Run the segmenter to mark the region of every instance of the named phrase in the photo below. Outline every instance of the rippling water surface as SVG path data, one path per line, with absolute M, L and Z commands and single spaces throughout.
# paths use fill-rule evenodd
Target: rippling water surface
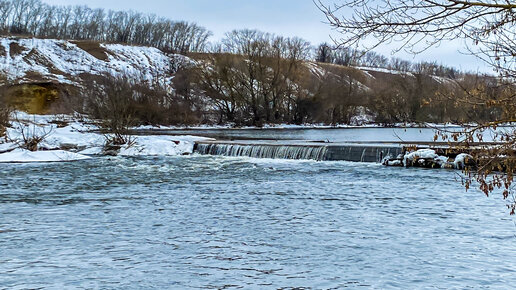
M 198 129 L 176 130 L 142 130 L 138 132 L 143 135 L 150 134 L 179 135 L 194 135 L 215 138 L 221 140 L 276 140 L 274 141 L 289 140 L 321 141 L 338 142 L 397 142 L 401 141 L 410 142 L 433 142 L 437 130 L 430 128 L 373 128 L 354 128 L 300 129 L 288 128 L 282 129 L 278 128 L 256 129 Z M 493 132 L 488 130 L 483 133 L 483 141 L 493 141 Z M 510 132 L 516 129 L 513 127 L 501 127 L 496 130 L 500 133 L 503 132 Z M 461 128 L 455 127 L 446 130 L 455 131 L 461 131 Z
M 487 198 L 474 190 L 466 194 L 456 179 L 457 171 L 386 168 L 373 164 L 335 162 L 283 161 L 193 156 L 189 157 L 135 159 L 105 158 L 68 164 L 0 165 L 0 288 L 260 288 L 303 287 L 321 289 L 365 286 L 370 288 L 473 287 L 506 288 L 516 284 L 516 227 L 499 197 Z

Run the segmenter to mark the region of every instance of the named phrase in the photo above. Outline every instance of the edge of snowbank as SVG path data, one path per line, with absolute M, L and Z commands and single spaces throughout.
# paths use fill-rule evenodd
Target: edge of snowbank
M 60 150 L 46 151 L 36 151 L 34 152 L 22 149 L 16 149 L 6 153 L 0 154 L 0 163 L 37 163 L 60 162 L 66 162 L 86 160 L 92 158 L 81 154 Z

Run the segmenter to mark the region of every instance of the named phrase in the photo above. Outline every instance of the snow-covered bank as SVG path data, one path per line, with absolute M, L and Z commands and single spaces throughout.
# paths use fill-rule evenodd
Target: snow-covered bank
M 53 116 L 31 115 L 17 112 L 15 121 L 11 122 L 11 127 L 7 129 L 7 138 L 0 140 L 0 163 L 10 162 L 14 163 L 29 162 L 52 162 L 75 161 L 88 159 L 87 155 L 103 155 L 106 138 L 101 134 L 93 132 L 100 129 L 89 120 L 70 116 Z M 193 136 L 133 136 L 129 145 L 123 145 L 117 153 L 122 156 L 172 156 L 192 154 L 195 141 L 208 140 L 213 139 Z M 42 137 L 43 139 L 37 146 L 37 151 L 32 152 L 21 148 L 26 140 L 34 137 Z
M 90 157 L 83 155 L 71 152 L 61 150 L 45 151 L 36 151 L 34 152 L 18 148 L 12 151 L 6 153 L 0 154 L 0 163 L 26 163 L 49 162 L 66 162 L 83 160 L 90 159 Z
M 135 141 L 135 143 L 129 146 L 125 146 L 120 149 L 119 155 L 124 156 L 174 156 L 193 153 L 194 144 L 193 142 L 181 141 L 176 138 L 168 136 L 161 136 L 160 138 L 156 138 L 156 136 L 146 136 L 142 137 L 138 137 Z
M 212 140 L 214 139 L 209 138 L 190 136 L 139 136 L 135 137 L 134 144 L 124 146 L 120 149 L 119 156 L 169 156 L 188 155 L 193 153 L 195 141 Z

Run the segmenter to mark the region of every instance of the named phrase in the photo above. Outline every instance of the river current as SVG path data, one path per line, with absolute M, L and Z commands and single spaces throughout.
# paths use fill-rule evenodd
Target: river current
M 500 196 L 486 197 L 476 190 L 465 191 L 460 185 L 458 171 L 387 168 L 376 164 L 232 158 L 193 155 L 188 157 L 124 158 L 100 158 L 74 163 L 0 166 L 0 288 L 24 289 L 29 288 L 80 288 L 157 289 L 223 288 L 270 289 L 298 287 L 320 289 L 360 288 L 509 288 L 516 283 L 516 226 Z

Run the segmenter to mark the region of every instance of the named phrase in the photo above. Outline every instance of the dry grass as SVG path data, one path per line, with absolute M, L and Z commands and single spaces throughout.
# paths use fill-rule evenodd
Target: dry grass
M 44 75 L 43 76 L 40 72 L 34 71 L 27 71 L 24 76 L 23 78 L 26 82 L 31 83 L 43 83 L 47 81 L 47 80 Z
M 5 47 L 2 45 L 0 45 L 0 55 L 1 57 L 5 57 L 7 55 Z
M 108 59 L 108 53 L 106 49 L 101 46 L 100 47 L 100 43 L 91 41 L 72 41 L 70 42 L 76 45 L 81 49 L 85 51 L 96 58 L 103 61 L 107 61 Z
M 368 78 L 364 73 L 364 72 L 360 70 L 353 67 L 334 64 L 326 63 L 317 63 L 317 65 L 318 65 L 326 71 L 337 75 L 344 76 L 344 75 L 349 76 L 355 80 L 359 81 L 359 82 L 364 84 L 368 82 Z
M 10 43 L 10 49 L 9 54 L 10 52 L 10 57 L 13 58 L 16 56 L 21 54 L 26 48 L 22 46 L 15 42 L 11 42 L 13 43 Z
M 58 69 L 50 59 L 35 49 L 32 49 L 24 58 L 24 60 L 28 63 L 38 63 L 45 66 L 51 74 L 67 76 L 69 77 L 69 75 L 62 71 Z M 38 79 L 34 80 L 29 78 L 29 80 L 34 81 L 39 81 Z
M 9 124 L 9 120 L 11 111 L 9 106 L 7 105 L 6 101 L 7 91 L 7 87 L 5 86 L 1 86 L 0 89 L 0 137 L 4 136 L 6 128 Z

